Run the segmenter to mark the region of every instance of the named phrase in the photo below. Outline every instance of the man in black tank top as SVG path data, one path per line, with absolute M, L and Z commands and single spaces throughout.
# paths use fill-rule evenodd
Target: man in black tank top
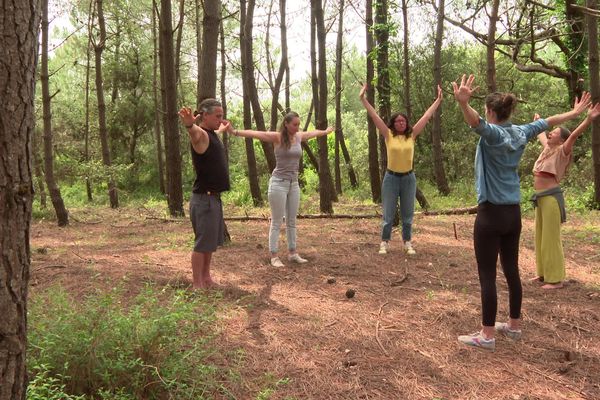
M 179 113 L 180 119 L 187 129 L 190 139 L 192 160 L 196 175 L 190 200 L 190 216 L 195 236 L 194 248 L 191 257 L 193 277 L 193 289 L 209 288 L 215 285 L 210 273 L 210 264 L 212 255 L 224 240 L 224 225 L 222 204 L 220 194 L 230 189 L 230 184 L 224 146 L 216 133 L 227 129 L 229 122 L 223 120 L 223 109 L 220 103 L 214 99 L 206 99 L 201 102 L 196 118 L 190 108 L 183 107 Z M 194 124 L 197 117 L 199 121 L 198 125 Z

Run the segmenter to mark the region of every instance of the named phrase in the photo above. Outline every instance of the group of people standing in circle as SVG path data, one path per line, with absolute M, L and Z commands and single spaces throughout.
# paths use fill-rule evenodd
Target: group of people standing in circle
M 560 182 L 572 158 L 572 148 L 576 139 L 600 114 L 600 103 L 591 106 L 590 94 L 584 92 L 570 111 L 546 118 L 538 118 L 529 124 L 515 125 L 509 120 L 517 103 L 516 97 L 509 93 L 492 93 L 485 98 L 485 119 L 468 104 L 478 87 L 474 87 L 474 76 L 463 75 L 460 82 L 452 82 L 454 95 L 465 121 L 480 138 L 476 148 L 475 175 L 478 207 L 474 227 L 474 247 L 481 290 L 482 312 L 482 329 L 476 333 L 457 337 L 460 343 L 489 350 L 495 349 L 494 333 L 499 332 L 512 339 L 520 339 L 522 288 L 518 265 L 518 256 L 521 227 L 520 184 L 517 168 L 526 144 L 537 135 L 544 148 L 534 166 L 534 202 L 536 206 L 536 280 L 543 282 L 545 289 L 561 288 L 565 277 L 564 258 L 560 236 L 560 225 L 565 219 L 565 209 Z M 229 121 L 224 120 L 221 104 L 216 99 L 206 99 L 201 102 L 196 116 L 189 108 L 182 108 L 179 115 L 190 136 L 192 160 L 196 173 L 190 204 L 190 216 L 195 236 L 194 249 L 191 256 L 194 288 L 209 288 L 215 285 L 210 273 L 211 254 L 223 243 L 223 212 L 220 194 L 230 188 L 224 147 L 216 132 L 227 132 L 232 135 L 274 143 L 276 166 L 269 181 L 268 196 L 271 213 L 269 236 L 270 264 L 274 267 L 285 266 L 279 255 L 279 233 L 285 218 L 289 262 L 303 264 L 309 261 L 298 254 L 296 239 L 296 219 L 299 207 L 300 191 L 298 180 L 299 161 L 302 156 L 301 142 L 333 132 L 333 128 L 304 132 L 300 131 L 300 116 L 292 111 L 285 116 L 278 132 L 235 129 Z M 413 169 L 414 143 L 442 102 L 443 92 L 439 85 L 436 99 L 415 124 L 411 125 L 406 114 L 394 113 L 386 123 L 365 98 L 366 85 L 359 91 L 359 98 L 386 144 L 387 168 L 382 184 L 383 218 L 379 254 L 388 254 L 393 222 L 399 200 L 403 249 L 409 255 L 417 254 L 412 242 L 412 227 L 416 189 L 416 179 Z M 509 291 L 509 317 L 507 322 L 497 323 L 496 263 L 499 256 Z M 587 111 L 587 117 L 572 134 L 559 125 Z M 559 126 L 546 134 L 552 126 Z

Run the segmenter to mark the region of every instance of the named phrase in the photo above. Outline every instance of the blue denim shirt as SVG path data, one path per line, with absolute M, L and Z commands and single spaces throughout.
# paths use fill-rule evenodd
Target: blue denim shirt
M 478 204 L 488 201 L 498 205 L 520 204 L 520 182 L 517 168 L 527 142 L 549 128 L 546 120 L 542 119 L 523 125 L 514 125 L 509 121 L 499 125 L 487 123 L 481 116 L 479 125 L 471 129 L 481 136 L 477 146 L 475 161 L 476 190 L 478 195 Z

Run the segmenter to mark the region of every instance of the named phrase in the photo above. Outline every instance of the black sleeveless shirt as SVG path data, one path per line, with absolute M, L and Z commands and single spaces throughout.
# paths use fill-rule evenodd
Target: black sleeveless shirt
M 224 148 L 223 144 L 214 131 L 205 129 L 208 134 L 209 140 L 209 144 L 207 150 L 202 154 L 198 154 L 191 145 L 192 161 L 196 174 L 196 178 L 192 189 L 193 193 L 219 192 L 228 191 L 230 188 L 230 183 Z

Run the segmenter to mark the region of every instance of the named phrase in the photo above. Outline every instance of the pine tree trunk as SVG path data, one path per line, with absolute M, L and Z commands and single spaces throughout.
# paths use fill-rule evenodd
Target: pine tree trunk
M 160 83 L 158 75 L 159 53 L 157 26 L 156 1 L 153 0 L 152 13 L 152 21 L 153 53 L 153 80 L 154 128 L 154 135 L 156 143 L 157 162 L 158 166 L 159 184 L 159 189 L 162 194 L 166 194 L 162 141 L 162 134 L 160 121 L 160 117 L 162 108 L 159 108 L 159 87 Z
M 2 252 L 0 259 L 0 304 L 2 319 L 0 326 L 0 400 L 25 400 L 27 383 L 26 362 L 27 328 L 27 302 L 31 252 L 29 242 L 33 189 L 30 146 L 35 124 L 34 108 L 35 76 L 38 48 L 38 35 L 42 10 L 40 1 L 0 2 L 2 25 L 0 39 L 0 111 L 0 179 L 0 248 Z
M 441 123 L 441 119 L 442 105 L 439 106 L 433 116 L 431 136 L 432 140 L 432 149 L 433 155 L 434 171 L 437 187 L 440 193 L 444 195 L 449 195 L 450 191 L 446 177 L 443 161 L 443 157 Z M 444 26 L 445 0 L 439 0 L 437 25 L 434 50 L 434 61 L 433 72 L 434 78 L 433 93 L 437 97 L 437 85 L 443 86 L 442 77 L 442 62 L 441 58 L 443 39 Z
M 168 147 L 166 153 L 166 162 L 168 166 L 167 193 L 169 211 L 171 216 L 184 216 L 183 204 L 181 154 L 180 151 L 180 139 L 177 109 L 177 96 L 175 64 L 171 8 L 171 0 L 161 0 L 160 36 L 163 47 L 161 63 L 163 67 L 161 71 L 164 72 L 164 100 L 166 116 L 165 119 L 165 145 L 168 141 Z
M 58 186 L 54 174 L 53 138 L 51 120 L 51 97 L 49 91 L 48 51 L 48 0 L 42 0 L 42 28 L 41 69 L 40 76 L 41 80 L 43 109 L 44 153 L 44 162 L 46 183 L 52 204 L 56 213 L 58 226 L 65 226 L 69 224 L 68 213 L 66 209 Z
M 315 110 L 316 129 L 326 130 L 328 126 L 327 111 L 328 90 L 327 85 L 326 48 L 326 33 L 324 19 L 324 14 L 322 0 L 311 0 L 311 7 L 316 25 L 316 39 L 318 46 L 318 94 Z M 332 201 L 337 201 L 337 195 L 334 186 L 330 170 L 328 159 L 328 151 L 327 136 L 321 136 L 317 138 L 319 150 L 319 183 L 320 205 L 320 211 L 329 214 L 333 213 Z
M 598 34 L 598 18 L 587 14 L 588 46 L 590 88 L 593 104 L 600 102 L 600 72 L 599 57 Z M 592 156 L 594 175 L 594 207 L 600 210 L 600 122 L 597 118 L 593 123 L 592 128 Z M 597 0 L 587 0 L 586 5 L 589 9 L 598 10 Z
M 251 102 L 251 94 L 250 81 L 253 80 L 252 71 L 249 67 L 250 61 L 247 53 L 252 50 L 246 42 L 251 41 L 246 38 L 247 33 L 253 31 L 245 25 L 253 23 L 248 18 L 247 12 L 252 4 L 247 4 L 246 0 L 240 0 L 240 41 L 243 94 L 243 121 L 244 129 L 252 129 Z M 246 153 L 248 173 L 248 179 L 250 190 L 254 205 L 259 205 L 263 203 L 262 195 L 260 189 L 256 159 L 253 141 L 250 137 L 244 140 Z
M 101 142 L 103 162 L 105 166 L 110 168 L 111 164 L 111 159 L 106 121 L 106 106 L 104 97 L 104 93 L 102 69 L 102 55 L 106 42 L 106 31 L 103 10 L 103 0 L 97 0 L 98 26 L 100 30 L 100 36 L 99 41 L 94 45 L 95 55 L 95 67 L 96 71 L 95 76 L 97 97 L 99 126 L 99 134 Z M 118 194 L 116 186 L 114 182 L 114 178 L 111 176 L 108 181 L 108 191 L 111 208 L 118 208 Z
M 375 125 L 371 118 L 367 117 L 368 131 L 369 173 L 372 197 L 374 203 L 381 203 L 381 180 L 379 167 L 378 144 L 378 136 Z M 372 84 L 374 77 L 374 64 L 372 56 L 375 45 L 372 33 L 373 21 L 373 4 L 372 0 L 366 0 L 365 10 L 366 10 L 365 20 L 366 36 L 366 82 L 368 85 L 366 97 L 370 104 L 374 104 L 374 90 Z

